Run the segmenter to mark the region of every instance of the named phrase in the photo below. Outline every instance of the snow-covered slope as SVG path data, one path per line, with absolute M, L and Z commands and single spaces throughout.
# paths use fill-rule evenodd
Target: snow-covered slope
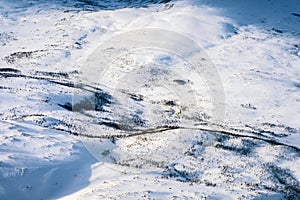
M 139 1 L 135 3 L 100 1 L 65 1 L 63 5 L 58 1 L 0 1 L 0 8 L 0 199 L 200 199 L 299 199 L 300 189 L 300 34 L 300 4 L 297 0 L 285 1 L 252 1 L 247 3 L 235 0 L 225 1 L 204 1 L 166 1 L 161 4 L 153 4 L 161 1 Z M 109 85 L 98 85 L 94 82 L 84 86 L 77 84 L 88 58 L 100 44 L 118 35 L 141 28 L 167 29 L 191 39 L 204 49 L 221 78 L 225 98 L 223 103 L 225 113 L 223 121 L 212 126 L 208 112 L 211 104 L 207 103 L 205 87 L 197 88 L 204 97 L 201 106 L 180 110 L 168 95 L 144 89 L 135 94 L 125 93 L 133 99 L 129 113 L 138 108 L 146 110 L 153 105 L 162 110 L 171 108 L 176 113 L 175 120 L 186 123 L 169 124 L 154 115 L 141 134 L 118 139 L 119 134 L 129 134 L 124 127 L 122 104 L 114 103 L 117 99 Z M 73 97 L 88 87 L 108 103 L 96 112 L 88 111 L 83 115 L 72 108 Z M 137 59 L 140 63 L 146 54 L 147 67 L 158 55 L 151 51 L 140 51 Z M 114 138 L 87 138 L 79 134 L 100 136 L 104 132 Z M 113 80 L 120 70 L 110 70 L 109 80 Z M 176 79 L 175 83 L 181 86 L 191 82 Z M 186 72 L 180 76 L 192 80 L 193 76 Z M 147 121 L 145 113 L 138 113 L 139 119 Z M 152 73 L 151 78 L 159 78 L 159 73 Z M 90 129 L 82 133 L 82 127 Z M 151 126 L 157 123 L 161 126 Z

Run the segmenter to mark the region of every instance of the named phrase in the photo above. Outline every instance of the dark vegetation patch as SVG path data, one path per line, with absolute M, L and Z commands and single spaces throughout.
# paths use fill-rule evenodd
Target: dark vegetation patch
M 245 104 L 241 104 L 241 107 L 250 109 L 255 110 L 257 109 L 255 106 L 249 103 Z
M 61 77 L 65 78 L 69 78 L 69 74 L 66 72 L 53 72 L 41 71 L 37 71 L 36 70 L 35 75 L 40 75 L 47 76 L 55 78 L 61 78 Z
M 276 184 L 272 185 L 265 186 L 265 188 L 275 192 L 279 192 L 284 194 L 286 198 L 287 199 L 292 200 L 296 200 L 300 199 L 300 184 L 298 180 L 293 175 L 290 170 L 279 167 L 272 164 L 266 164 L 266 170 L 270 173 L 271 177 L 269 178 Z
M 11 64 L 15 63 L 18 59 L 28 58 L 32 58 L 31 57 L 34 52 L 33 51 L 29 51 L 27 52 L 15 52 L 11 54 L 8 56 L 4 57 L 4 59 L 7 63 Z
M 300 17 L 300 14 L 298 13 L 291 13 L 293 16 Z

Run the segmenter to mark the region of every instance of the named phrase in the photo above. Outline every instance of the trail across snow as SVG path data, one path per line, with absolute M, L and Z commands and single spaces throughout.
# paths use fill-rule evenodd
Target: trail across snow
M 253 1 L 246 3 L 233 0 L 224 2 L 219 0 L 211 1 L 172 1 L 159 4 L 152 4 L 148 1 L 142 2 L 143 6 L 128 4 L 99 5 L 74 3 L 79 1 L 68 1 L 63 5 L 57 1 L 40 1 L 0 2 L 0 177 L 0 199 L 103 199 L 280 199 L 286 198 L 299 199 L 300 189 L 300 78 L 300 4 L 297 0 L 287 1 Z M 113 110 L 112 115 L 100 111 L 84 117 L 77 112 L 72 112 L 68 106 L 74 94 L 82 89 L 75 84 L 88 57 L 100 44 L 116 35 L 141 28 L 158 28 L 177 32 L 193 40 L 205 50 L 218 71 L 223 84 L 225 97 L 225 119 L 218 127 L 220 131 L 203 131 L 196 127 L 152 132 L 154 133 L 119 139 L 88 139 L 76 135 L 83 120 L 90 122 L 90 115 L 108 118 L 100 127 L 113 134 L 118 133 L 116 120 L 119 116 L 112 104 L 106 108 Z M 103 145 L 94 149 L 98 154 L 97 161 L 84 146 L 90 143 Z M 113 97 L 108 86 L 102 86 L 102 90 Z M 205 119 L 205 115 L 199 111 L 200 119 Z M 207 104 L 203 102 L 203 110 L 208 109 Z M 132 105 L 140 106 L 151 105 L 142 103 Z M 201 128 L 208 129 L 203 123 Z M 184 84 L 179 79 L 177 84 Z M 92 123 L 86 125 L 93 128 Z M 168 106 L 160 105 L 162 109 Z M 106 8 L 113 6 L 112 10 Z

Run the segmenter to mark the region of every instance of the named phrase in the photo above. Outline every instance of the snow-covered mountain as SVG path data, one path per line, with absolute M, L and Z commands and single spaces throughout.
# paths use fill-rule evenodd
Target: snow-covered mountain
M 300 199 L 300 185 L 300 4 L 298 0 L 282 1 L 257 0 L 246 2 L 233 0 L 131 1 L 56 1 L 32 0 L 14 1 L 2 0 L 0 7 L 0 199 L 224 199 Z M 204 68 L 193 68 L 193 55 L 201 55 Z M 103 60 L 102 66 L 90 65 L 94 60 Z M 214 107 L 218 108 L 219 119 L 214 120 Z M 84 72 L 97 78 L 87 81 Z M 213 73 L 204 73 L 209 65 Z M 138 48 L 141 43 L 152 48 Z M 220 96 L 216 97 L 216 90 L 220 91 Z M 137 35 L 141 29 L 145 34 Z M 109 50 L 106 45 L 114 45 Z

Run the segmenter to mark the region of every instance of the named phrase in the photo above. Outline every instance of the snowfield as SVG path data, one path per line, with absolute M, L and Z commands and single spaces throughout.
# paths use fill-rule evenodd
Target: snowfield
M 300 6 L 299 0 L 283 1 L 254 0 L 249 2 L 212 0 L 144 1 L 63 1 L 14 1 L 2 0 L 0 7 L 0 199 L 295 199 L 300 199 Z M 204 50 L 217 72 L 222 84 L 224 99 L 219 103 L 224 109 L 224 115 L 221 121 L 211 121 L 213 103 L 207 86 L 192 73 L 187 62 L 183 62 L 179 56 L 159 49 L 143 49 L 116 59 L 109 63 L 102 75 L 97 70 L 88 72 L 102 79 L 101 85 L 98 81 L 81 82 L 80 78 L 90 57 L 100 45 L 115 37 L 145 28 L 175 32 L 192 40 Z M 120 78 L 136 66 L 143 66 L 133 75 Z M 90 102 L 96 102 L 97 106 L 90 109 Z M 156 34 L 154 38 L 161 39 L 163 35 Z

